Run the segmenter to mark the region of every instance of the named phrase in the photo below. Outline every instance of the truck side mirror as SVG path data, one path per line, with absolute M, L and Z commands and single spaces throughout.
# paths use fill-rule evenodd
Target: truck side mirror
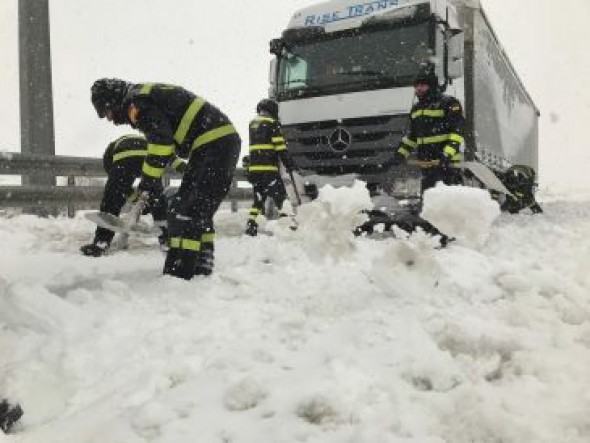
M 269 82 L 272 86 L 276 85 L 276 77 L 277 63 L 277 59 L 273 58 L 270 63 L 269 72 Z
M 278 38 L 276 39 L 272 39 L 270 42 L 270 53 L 275 55 L 279 55 L 281 54 L 284 47 L 285 47 L 284 42 L 282 39 Z
M 464 74 L 464 35 L 462 30 L 456 29 L 451 29 L 448 31 L 450 35 L 447 40 L 448 60 L 448 68 L 447 70 L 449 79 L 454 79 L 462 77 Z
M 268 76 L 269 74 L 269 97 L 273 98 L 276 97 L 277 89 L 277 67 L 278 63 L 276 58 L 273 58 L 270 63 Z

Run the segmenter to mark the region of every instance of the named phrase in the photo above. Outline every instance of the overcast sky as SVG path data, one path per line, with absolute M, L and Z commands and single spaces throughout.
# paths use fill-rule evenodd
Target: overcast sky
M 56 146 L 57 154 L 100 156 L 109 140 L 130 130 L 126 128 L 116 128 L 97 118 L 89 101 L 89 89 L 94 79 L 107 76 L 137 81 L 161 81 L 180 84 L 207 98 L 225 111 L 244 134 L 256 102 L 266 94 L 268 74 L 268 40 L 279 35 L 294 10 L 317 2 L 313 0 L 229 0 L 206 3 L 193 0 L 100 0 L 50 0 Z M 590 119 L 590 89 L 586 84 L 590 76 L 590 65 L 586 44 L 590 39 L 590 0 L 557 1 L 553 0 L 482 0 L 497 33 L 515 67 L 541 111 L 540 175 L 542 185 L 561 190 L 569 187 L 590 189 L 586 171 L 590 166 L 590 152 L 584 129 Z M 0 127 L 2 151 L 19 151 L 17 12 L 17 0 L 0 0 L 0 89 Z

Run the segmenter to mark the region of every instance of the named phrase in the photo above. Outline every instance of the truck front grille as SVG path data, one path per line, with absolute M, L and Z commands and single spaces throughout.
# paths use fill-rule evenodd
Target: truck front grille
M 302 169 L 311 170 L 321 174 L 368 173 L 381 171 L 383 163 L 390 160 L 402 137 L 406 126 L 407 115 L 395 115 L 344 119 L 340 122 L 331 120 L 290 125 L 285 125 L 283 129 L 289 151 L 297 165 Z

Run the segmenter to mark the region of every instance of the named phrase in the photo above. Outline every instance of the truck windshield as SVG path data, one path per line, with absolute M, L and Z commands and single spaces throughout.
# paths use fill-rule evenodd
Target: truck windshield
M 427 62 L 432 55 L 434 45 L 432 41 L 429 22 L 424 22 L 418 24 L 395 28 L 372 30 L 362 29 L 340 34 L 331 38 L 304 42 L 290 46 L 282 55 L 279 62 L 278 96 L 279 100 L 319 96 L 332 94 L 412 85 L 413 80 L 421 64 Z

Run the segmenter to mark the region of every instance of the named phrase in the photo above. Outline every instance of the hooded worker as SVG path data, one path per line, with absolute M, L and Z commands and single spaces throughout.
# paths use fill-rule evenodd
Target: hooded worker
M 161 183 L 161 176 L 174 155 L 189 159 L 178 193 L 171 200 L 168 216 L 170 242 L 163 273 L 188 280 L 197 275 L 209 275 L 213 271 L 215 230 L 212 218 L 229 191 L 240 151 L 240 138 L 227 116 L 211 103 L 182 87 L 163 83 L 132 83 L 117 79 L 102 78 L 96 81 L 91 87 L 91 100 L 100 118 L 105 118 L 116 125 L 128 124 L 142 132 L 148 141 L 147 154 L 143 162 L 141 179 L 137 192 L 153 194 Z
M 286 189 L 280 174 L 280 161 L 288 171 L 295 170 L 295 164 L 288 153 L 278 116 L 278 103 L 271 99 L 263 99 L 256 106 L 257 115 L 249 124 L 249 155 L 247 160 L 248 166 L 248 177 L 253 186 L 254 201 L 250 210 L 246 230 L 247 235 L 256 236 L 258 232 L 257 216 L 263 212 L 265 202 L 268 197 L 272 198 L 281 216 L 286 216 L 282 209 L 287 196 Z
M 453 164 L 461 161 L 461 146 L 464 141 L 465 120 L 463 114 L 463 109 L 459 101 L 454 97 L 442 94 L 440 90 L 438 78 L 432 69 L 422 68 L 414 79 L 414 90 L 417 100 L 411 109 L 410 114 L 409 128 L 395 152 L 392 164 L 397 165 L 405 163 L 410 154 L 415 153 L 417 160 L 426 162 L 438 159 L 438 165 L 422 169 L 422 191 L 434 186 L 439 180 L 448 185 L 461 183 L 461 176 L 456 170 L 452 168 Z
M 147 153 L 147 142 L 144 136 L 134 134 L 130 134 L 118 138 L 107 146 L 103 156 L 103 163 L 104 169 L 108 176 L 100 206 L 100 211 L 106 213 L 118 216 L 127 201 L 134 197 L 133 184 L 135 179 L 142 176 L 142 166 Z M 161 231 L 158 240 L 163 250 L 168 250 L 168 236 L 166 218 L 166 198 L 163 192 L 163 185 L 161 184 L 154 188 L 151 200 L 147 202 L 145 213 L 151 213 L 155 224 Z M 92 243 L 84 245 L 80 248 L 83 255 L 94 257 L 99 257 L 107 253 L 115 233 L 108 229 L 98 226 Z M 181 174 L 186 167 L 186 163 L 176 157 L 169 166 Z

